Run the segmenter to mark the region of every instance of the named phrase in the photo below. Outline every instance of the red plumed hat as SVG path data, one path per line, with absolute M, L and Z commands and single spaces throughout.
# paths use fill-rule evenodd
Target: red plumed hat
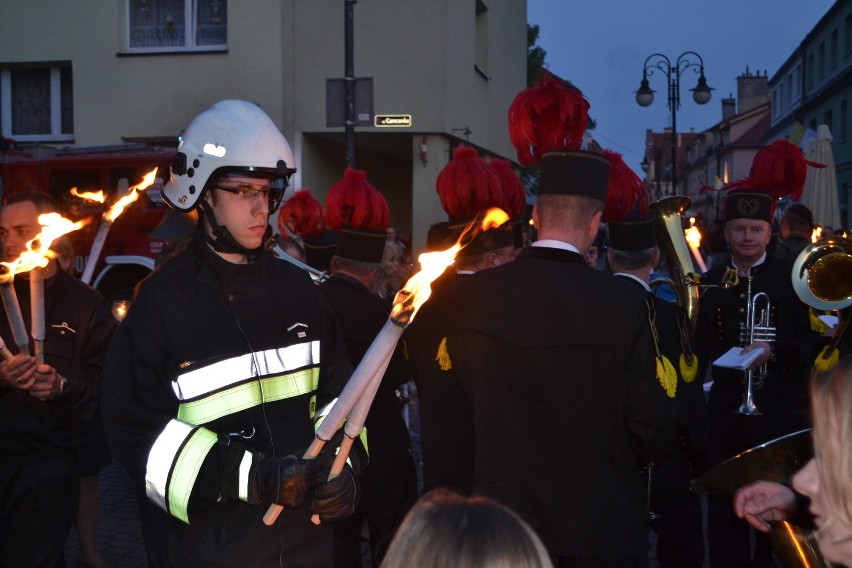
M 635 220 L 647 218 L 649 211 L 649 198 L 646 186 L 639 176 L 625 163 L 621 155 L 609 150 L 603 150 L 602 154 L 608 158 L 610 162 L 609 178 L 603 215 L 603 221 L 608 223 L 624 221 L 630 214 Z
M 491 207 L 502 207 L 503 197 L 500 180 L 493 168 L 479 156 L 474 148 L 461 144 L 453 151 L 453 158 L 440 172 L 436 181 L 436 187 L 442 206 L 452 221 L 464 221 L 472 219 L 482 210 Z
M 294 194 L 282 207 L 279 213 L 277 221 L 280 234 L 286 237 L 288 232 L 305 238 L 316 237 L 322 234 L 326 227 L 321 203 L 311 195 L 310 190 L 302 189 Z
M 533 164 L 541 164 L 542 153 L 553 150 L 579 149 L 587 125 L 589 105 L 582 92 L 562 81 L 554 79 L 541 79 L 537 85 L 526 89 L 517 95 L 509 109 L 508 116 L 509 133 L 511 142 L 516 149 L 520 163 L 526 166 Z
M 799 147 L 785 140 L 778 140 L 758 150 L 753 159 L 748 177 L 730 184 L 724 189 L 738 189 L 760 191 L 768 193 L 772 199 L 774 208 L 774 201 L 789 196 L 792 200 L 796 201 L 801 197 L 804 187 L 808 165 L 815 167 L 825 167 L 824 164 L 808 161 Z
M 338 232 L 344 225 L 352 228 L 379 231 L 385 231 L 389 223 L 389 207 L 383 195 L 367 181 L 366 171 L 347 168 L 342 179 L 331 188 L 326 199 L 326 216 L 329 227 Z
M 498 176 L 503 194 L 503 203 L 501 207 L 512 219 L 519 218 L 525 213 L 526 205 L 526 196 L 523 184 L 521 180 L 508 161 L 495 158 L 489 163 Z
M 342 179 L 331 188 L 326 199 L 326 216 L 329 227 L 339 233 L 339 241 L 337 246 L 336 255 L 353 260 L 374 263 L 381 263 L 386 239 L 386 230 L 389 224 L 389 207 L 383 195 L 367 181 L 366 171 L 347 168 Z

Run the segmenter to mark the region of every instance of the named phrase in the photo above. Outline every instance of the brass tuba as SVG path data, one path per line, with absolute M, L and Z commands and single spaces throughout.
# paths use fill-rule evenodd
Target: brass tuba
M 852 240 L 842 237 L 828 237 L 806 247 L 795 260 L 792 273 L 792 281 L 795 292 L 803 302 L 818 310 L 839 310 L 852 306 Z
M 682 223 L 682 216 L 691 204 L 691 200 L 684 196 L 670 196 L 657 201 L 649 205 L 655 217 L 655 231 L 658 243 L 669 264 L 671 279 L 663 278 L 654 279 L 651 283 L 652 287 L 662 284 L 671 284 L 676 291 L 677 303 L 685 312 L 693 330 L 697 321 L 699 294 L 698 283 L 695 277 L 690 250 L 685 238 Z
M 750 449 L 717 465 L 692 484 L 691 491 L 701 494 L 710 493 L 735 494 L 738 489 L 755 481 L 762 480 L 782 483 L 804 466 L 813 455 L 810 428 L 783 436 Z M 767 537 L 782 567 L 787 568 L 826 568 L 830 566 L 822 556 L 813 535 L 786 521 L 772 521 Z

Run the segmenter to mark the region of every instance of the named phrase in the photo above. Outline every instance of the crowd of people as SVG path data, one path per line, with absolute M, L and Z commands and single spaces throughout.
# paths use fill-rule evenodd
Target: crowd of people
M 196 116 L 185 132 L 161 196 L 190 229 L 178 247 L 136 288 L 130 309 L 119 325 L 101 296 L 52 260 L 44 270 L 46 334 L 43 361 L 28 353 L 37 344 L 19 336 L 16 315 L 7 313 L 0 334 L 10 350 L 0 363 L 0 492 L 0 567 L 64 566 L 64 542 L 76 517 L 83 566 L 104 566 L 93 541 L 92 480 L 113 456 L 134 480 L 148 564 L 154 567 L 231 566 L 362 566 L 361 540 L 367 535 L 372 566 L 642 567 L 648 560 L 649 529 L 656 534 L 655 559 L 661 567 L 716 567 L 772 566 L 773 553 L 761 535 L 777 519 L 814 523 L 826 559 L 852 565 L 852 494 L 848 486 L 852 429 L 852 367 L 847 360 L 812 373 L 817 356 L 848 346 L 837 327 L 826 326 L 798 297 L 791 282 L 792 262 L 807 244 L 813 220 L 802 205 L 787 208 L 776 245 L 772 229 L 776 199 L 794 193 L 798 181 L 765 173 L 804 171 L 774 144 L 759 152 L 751 174 L 728 191 L 722 233 L 728 256 L 691 283 L 679 277 L 695 270 L 665 256 L 665 244 L 645 187 L 618 154 L 579 149 L 588 104 L 578 90 L 550 79 L 518 95 L 509 112 L 511 138 L 521 162 L 541 168 L 536 200 L 528 213 L 523 185 L 505 162 L 482 159 L 474 148 L 459 143 L 435 184 L 448 219 L 431 225 L 426 248 L 441 251 L 460 241 L 465 244 L 390 354 L 362 432 L 319 438 L 325 419 L 394 309 L 396 295 L 413 271 L 411 254 L 391 224 L 388 204 L 363 171 L 349 168 L 329 192 L 325 208 L 305 190 L 287 190 L 296 162 L 287 140 L 260 107 L 242 100 L 223 100 Z M 815 456 L 787 485 L 757 480 L 735 494 L 708 496 L 706 543 L 701 500 L 691 485 L 713 467 L 752 447 L 813 425 Z M 16 258 L 38 230 L 38 215 L 57 208 L 42 194 L 24 194 L 8 200 L 0 211 L 0 241 L 6 261 Z M 568 123 L 531 128 L 548 113 L 530 110 L 534 98 L 574 110 Z M 31 328 L 27 273 L 0 285 L 0 293 L 17 295 L 25 328 Z M 651 278 L 666 259 L 673 302 L 656 295 Z M 713 364 L 731 350 L 758 354 L 745 369 Z M 507 214 L 497 227 L 477 225 L 492 207 Z M 414 459 L 409 431 L 419 432 L 419 459 Z M 268 226 L 285 197 L 276 236 Z M 212 139 L 227 152 L 206 152 Z M 415 397 L 418 413 L 404 412 Z

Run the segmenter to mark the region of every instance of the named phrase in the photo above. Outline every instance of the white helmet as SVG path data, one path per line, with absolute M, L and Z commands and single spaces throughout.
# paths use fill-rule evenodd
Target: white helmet
M 194 209 L 204 194 L 207 181 L 215 175 L 237 172 L 248 172 L 270 176 L 273 181 L 283 180 L 283 188 L 287 187 L 287 180 L 295 171 L 295 160 L 289 144 L 270 118 L 255 104 L 242 100 L 222 100 L 197 116 L 190 124 L 183 135 L 171 165 L 171 176 L 161 192 L 162 197 L 171 207 L 184 212 Z

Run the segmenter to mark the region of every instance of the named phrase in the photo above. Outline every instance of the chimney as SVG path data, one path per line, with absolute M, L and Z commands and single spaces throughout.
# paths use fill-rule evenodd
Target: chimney
M 722 105 L 722 120 L 725 121 L 735 116 L 736 112 L 736 99 L 734 99 L 732 95 L 729 95 L 729 98 L 722 99 L 721 103 Z
M 765 70 L 764 75 L 759 74 L 754 75 L 750 73 L 748 66 L 747 66 L 744 74 L 737 77 L 737 100 L 740 113 L 744 113 L 765 103 L 770 101 L 770 93 L 768 83 L 768 75 Z

